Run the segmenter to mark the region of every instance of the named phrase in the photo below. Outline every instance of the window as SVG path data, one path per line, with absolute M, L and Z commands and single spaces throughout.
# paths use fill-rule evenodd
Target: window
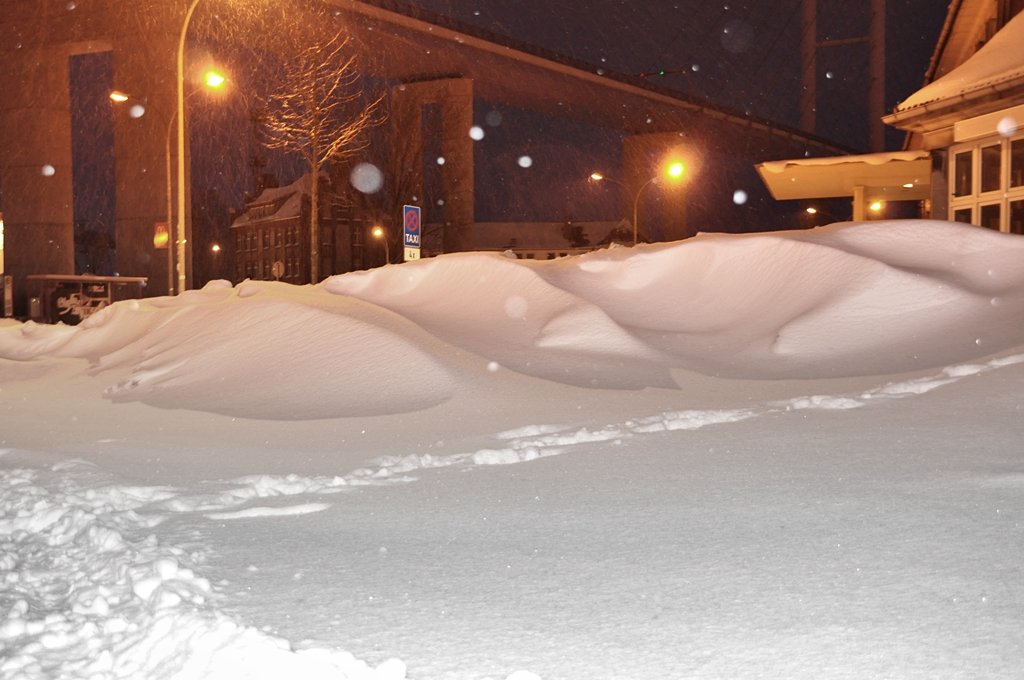
M 953 221 L 973 224 L 998 231 L 1024 234 L 1024 133 L 1012 138 L 995 136 L 951 148 L 952 170 L 949 180 L 950 205 L 948 216 Z
M 954 184 L 953 195 L 958 197 L 971 195 L 972 191 L 973 178 L 972 167 L 972 153 L 969 151 L 955 154 L 954 173 Z
M 1016 234 L 1024 234 L 1024 200 L 1010 201 L 1009 207 L 1009 232 Z
M 1010 144 L 1011 149 L 1010 154 L 1010 187 L 1020 187 L 1024 186 L 1024 139 L 1015 139 Z
M 972 208 L 962 208 L 954 211 L 952 221 L 969 224 L 973 224 L 972 212 Z
M 1001 149 L 1000 145 L 982 147 L 981 152 L 981 192 L 984 193 L 999 190 L 1001 185 Z
M 1001 204 L 998 203 L 981 206 L 980 211 L 980 226 L 997 231 L 1000 231 Z

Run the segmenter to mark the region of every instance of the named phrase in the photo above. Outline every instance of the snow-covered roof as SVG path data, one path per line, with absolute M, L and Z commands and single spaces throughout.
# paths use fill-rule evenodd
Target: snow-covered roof
M 266 188 L 258 196 L 247 202 L 245 211 L 232 222 L 231 226 L 236 227 L 259 221 L 278 220 L 296 217 L 300 214 L 303 196 L 309 194 L 311 174 L 307 173 L 286 186 Z M 269 212 L 257 209 L 261 206 L 276 206 Z
M 1020 47 L 1024 42 L 1024 13 L 1019 13 L 970 58 L 953 70 L 914 93 L 895 108 L 893 118 L 917 109 L 926 110 L 942 107 L 950 103 L 979 98 L 988 94 L 995 94 L 1024 85 L 1024 51 Z
M 759 165 L 765 172 L 776 173 L 781 173 L 792 167 L 813 167 L 858 164 L 877 166 L 884 165 L 892 162 L 921 160 L 928 158 L 928 152 L 920 150 L 911 150 L 909 151 L 883 152 L 868 154 L 795 159 L 763 162 Z
M 930 159 L 927 151 L 913 150 L 856 155 L 771 161 L 756 165 L 758 171 L 775 200 L 786 200 L 843 197 L 852 197 L 858 187 L 864 190 L 865 200 L 921 200 L 928 197 L 930 192 Z

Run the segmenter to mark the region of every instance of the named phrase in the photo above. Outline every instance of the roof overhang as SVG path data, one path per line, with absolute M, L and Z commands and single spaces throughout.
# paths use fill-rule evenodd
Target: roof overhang
M 765 162 L 756 166 L 762 180 L 776 200 L 789 200 L 852 197 L 861 197 L 866 201 L 882 200 L 886 201 L 923 200 L 930 197 L 931 186 L 931 163 L 928 151 L 902 151 L 896 152 Z
M 885 123 L 902 129 L 924 134 L 950 126 L 959 120 L 979 116 L 1024 102 L 1024 60 L 1021 56 L 1020 44 L 1024 39 L 1024 12 L 1010 20 L 987 42 L 969 57 L 901 102 L 889 115 L 882 117 Z M 960 17 L 955 21 L 974 22 L 980 15 L 979 3 L 957 3 L 963 5 Z M 975 12 L 967 17 L 968 8 L 972 8 Z M 955 16 L 952 10 L 948 19 Z

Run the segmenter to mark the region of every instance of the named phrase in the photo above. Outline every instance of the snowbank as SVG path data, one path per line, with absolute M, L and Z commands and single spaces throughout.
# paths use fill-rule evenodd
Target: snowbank
M 0 358 L 19 361 L 45 355 L 89 359 L 95 372 L 127 368 L 128 374 L 107 387 L 108 399 L 261 419 L 313 419 L 408 412 L 446 402 L 470 375 L 499 367 L 568 385 L 624 389 L 676 386 L 673 369 L 740 378 L 817 378 L 915 371 L 995 353 L 1024 341 L 1024 329 L 1014 321 L 1024 310 L 1024 242 L 1017 237 L 946 222 L 891 221 L 837 225 L 812 231 L 746 235 L 705 235 L 683 242 L 606 250 L 547 262 L 521 261 L 491 254 L 462 253 L 333 277 L 314 287 L 248 281 L 234 288 L 221 281 L 179 297 L 118 303 L 76 327 L 11 326 L 0 329 Z

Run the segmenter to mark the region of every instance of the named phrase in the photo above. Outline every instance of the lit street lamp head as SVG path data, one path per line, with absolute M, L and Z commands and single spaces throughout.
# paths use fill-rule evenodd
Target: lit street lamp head
M 390 253 L 390 248 L 389 243 L 386 237 L 386 233 L 383 227 L 379 225 L 374 225 L 370 231 L 371 235 L 379 240 L 383 243 L 385 253 L 385 260 L 386 264 L 391 264 Z
M 225 75 L 215 70 L 208 70 L 204 75 L 204 83 L 206 87 L 213 88 L 219 88 L 223 86 L 227 80 Z

